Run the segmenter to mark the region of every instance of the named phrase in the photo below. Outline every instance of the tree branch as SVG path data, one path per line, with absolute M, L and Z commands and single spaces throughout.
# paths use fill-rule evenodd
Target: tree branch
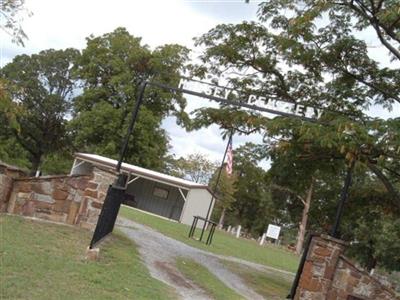
M 306 205 L 306 201 L 300 196 L 297 193 L 290 189 L 286 187 L 281 186 L 276 184 L 270 184 L 271 188 L 275 188 L 275 189 L 283 191 L 289 193 L 293 195 L 301 201 L 304 206 Z
M 381 170 L 379 170 L 377 166 L 374 164 L 370 162 L 367 162 L 367 165 L 370 170 L 379 178 L 385 187 L 386 189 L 392 197 L 396 206 L 400 208 L 400 196 L 399 194 L 394 187 L 386 177 Z
M 382 33 L 380 28 L 382 28 L 388 36 L 397 41 L 400 42 L 400 39 L 396 37 L 396 35 L 390 30 L 384 26 L 380 22 L 376 17 L 370 10 L 366 9 L 364 5 L 360 4 L 360 1 L 355 1 L 362 7 L 357 7 L 352 1 L 347 5 L 362 17 L 367 19 L 375 30 L 378 36 L 378 37 L 384 46 L 394 55 L 400 60 L 400 52 L 389 43 L 384 37 Z M 371 13 L 372 15 L 373 16 L 368 15 L 367 11 Z
M 395 49 L 383 36 L 382 32 L 380 30 L 379 26 L 375 24 L 372 24 L 372 25 L 377 33 L 380 40 L 388 50 L 394 54 L 400 61 L 400 52 Z
M 378 87 L 372 83 L 365 80 L 359 76 L 348 71 L 348 70 L 334 66 L 332 67 L 348 75 L 367 86 L 373 89 L 374 89 L 387 97 L 392 98 L 398 102 L 400 103 L 400 99 L 398 96 L 391 94 L 387 93 L 387 91 L 382 89 Z

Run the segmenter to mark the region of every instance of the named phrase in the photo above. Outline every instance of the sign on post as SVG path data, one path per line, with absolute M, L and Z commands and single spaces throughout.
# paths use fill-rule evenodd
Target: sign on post
M 276 226 L 276 225 L 269 224 L 268 227 L 266 234 L 267 237 L 272 238 L 276 240 L 280 237 L 279 236 L 281 228 L 280 226 Z

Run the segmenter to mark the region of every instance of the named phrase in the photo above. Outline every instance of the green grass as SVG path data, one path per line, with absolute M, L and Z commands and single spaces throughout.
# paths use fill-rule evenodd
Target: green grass
M 233 236 L 222 231 L 216 230 L 213 240 L 212 245 L 208 246 L 195 240 L 188 238 L 190 226 L 170 221 L 129 208 L 122 206 L 120 210 L 120 215 L 137 222 L 151 227 L 156 230 L 170 237 L 183 242 L 194 247 L 198 248 L 218 254 L 232 256 L 250 261 L 283 270 L 292 272 L 296 272 L 299 261 L 299 257 L 292 253 L 280 247 L 271 245 L 263 247 L 259 246 L 256 241 L 241 239 L 237 239 Z M 197 235 L 200 230 L 196 230 Z M 207 239 L 203 237 L 203 242 Z
M 289 293 L 292 283 L 293 279 L 281 274 L 263 272 L 252 269 L 248 267 L 231 262 L 223 261 L 224 266 L 241 277 L 244 282 L 251 288 L 259 294 L 268 299 L 285 299 Z
M 152 278 L 146 268 L 140 260 L 134 244 L 120 234 L 114 234 L 102 244 L 99 261 L 89 262 L 84 259 L 85 251 L 91 237 L 91 233 L 82 229 L 33 221 L 14 216 L 0 215 L 0 299 L 128 299 L 177 299 L 176 294 L 161 282 Z
M 232 300 L 244 298 L 228 287 L 206 268 L 203 266 L 190 259 L 182 258 L 177 258 L 176 265 L 180 272 L 182 272 L 186 278 L 188 278 L 205 291 L 209 295 L 216 300 L 223 300 L 228 299 Z

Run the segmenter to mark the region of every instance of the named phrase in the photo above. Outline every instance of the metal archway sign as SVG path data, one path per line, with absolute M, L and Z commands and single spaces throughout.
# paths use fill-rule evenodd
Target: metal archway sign
M 90 243 L 90 248 L 92 248 L 107 235 L 112 232 L 119 210 L 121 203 L 122 195 L 125 191 L 125 187 L 127 179 L 125 175 L 120 172 L 121 166 L 127 150 L 130 136 L 133 132 L 140 108 L 143 102 L 145 91 L 147 86 L 152 86 L 173 92 L 186 94 L 196 96 L 214 101 L 230 106 L 238 107 L 285 117 L 296 118 L 305 121 L 327 125 L 318 121 L 324 109 L 320 108 L 312 107 L 297 103 L 281 100 L 275 100 L 271 102 L 266 101 L 265 97 L 253 95 L 249 95 L 244 98 L 240 99 L 240 93 L 230 88 L 220 86 L 202 81 L 183 78 L 178 87 L 174 87 L 161 83 L 144 80 L 140 82 L 136 101 L 128 128 L 126 136 L 122 144 L 120 155 L 116 168 L 118 176 L 114 183 L 109 188 L 102 209 L 97 222 L 94 234 Z M 337 234 L 337 229 L 344 203 L 347 197 L 347 192 L 350 185 L 350 181 L 346 180 L 338 207 L 337 218 L 335 222 L 335 226 L 332 232 L 333 237 Z M 185 87 L 189 81 L 205 84 L 211 88 L 203 92 L 194 91 Z M 205 220 L 209 220 L 209 216 L 213 201 L 212 197 L 208 210 Z M 229 99 L 232 93 L 236 93 L 234 99 Z M 205 228 L 204 224 L 201 236 L 202 238 Z M 349 176 L 351 177 L 351 169 L 349 169 Z

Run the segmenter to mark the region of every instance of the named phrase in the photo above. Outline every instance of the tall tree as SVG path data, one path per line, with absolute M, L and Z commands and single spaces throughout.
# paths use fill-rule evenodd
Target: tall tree
M 397 182 L 399 177 L 396 168 L 399 162 L 400 136 L 398 115 L 388 120 L 367 117 L 363 112 L 374 105 L 386 109 L 391 109 L 395 103 L 400 103 L 400 70 L 395 63 L 387 67 L 377 62 L 368 50 L 368 45 L 356 32 L 369 28 L 375 30 L 377 39 L 388 51 L 394 62 L 400 62 L 396 53 L 399 48 L 398 34 L 400 14 L 398 10 L 399 1 L 297 1 L 273 0 L 260 5 L 259 22 L 246 22 L 239 24 L 218 25 L 196 40 L 204 49 L 202 65 L 194 71 L 196 76 L 212 75 L 216 78 L 224 76 L 224 83 L 240 91 L 240 98 L 250 94 L 261 96 L 266 103 L 281 100 L 322 109 L 317 124 L 281 117 L 272 118 L 268 116 L 232 109 L 225 105 L 219 109 L 208 108 L 197 110 L 195 123 L 202 127 L 214 122 L 227 127 L 231 126 L 243 132 L 249 133 L 257 131 L 263 133 L 268 144 L 293 152 L 293 162 L 308 161 L 310 169 L 316 165 L 316 175 L 309 172 L 323 188 L 314 187 L 314 193 L 318 194 L 315 209 L 321 208 L 319 196 L 329 196 L 324 202 L 329 209 L 326 214 L 330 219 L 323 217 L 320 221 L 332 223 L 335 207 L 330 200 L 337 202 L 340 190 L 328 191 L 329 186 L 336 186 L 337 179 L 343 176 L 346 164 L 356 160 L 356 168 L 377 182 L 386 192 L 394 211 L 400 207 L 400 199 Z M 323 167 L 330 164 L 335 166 L 331 173 Z M 307 186 L 296 191 L 306 195 Z M 267 154 L 273 151 L 273 147 L 265 147 Z
M 235 184 L 237 179 L 235 172 L 230 175 L 226 172 L 225 167 L 222 167 L 222 169 L 218 184 L 217 183 L 218 176 L 219 170 L 214 173 L 209 183 L 209 185 L 213 190 L 216 186 L 215 193 L 217 199 L 216 204 L 219 215 L 218 227 L 222 228 L 224 224 L 224 221 L 227 210 L 231 208 L 235 201 L 234 194 L 236 190 Z
M 184 69 L 188 53 L 187 49 L 178 45 L 166 45 L 158 47 L 152 51 L 145 45 L 141 45 L 141 39 L 133 36 L 123 28 L 118 28 L 112 32 L 96 37 L 91 36 L 87 40 L 87 44 L 77 65 L 77 73 L 82 83 L 83 93 L 74 100 L 74 118 L 69 126 L 74 134 L 75 146 L 82 151 L 88 151 L 113 157 L 117 157 L 119 152 L 122 139 L 125 135 L 130 115 L 135 103 L 139 85 L 141 80 L 152 80 L 173 85 L 178 85 L 180 72 Z M 128 153 L 126 158 L 129 162 L 156 169 L 163 169 L 163 163 L 162 158 L 168 150 L 168 140 L 165 132 L 161 127 L 161 122 L 164 117 L 171 114 L 178 116 L 178 121 L 182 121 L 184 116 L 182 110 L 186 103 L 184 97 L 148 85 L 146 91 L 145 98 L 138 118 L 138 122 L 129 145 Z
M 365 41 L 358 39 L 351 30 L 355 26 L 348 14 L 324 1 L 294 1 L 293 5 L 285 1 L 275 0 L 261 5 L 260 20 L 273 27 L 275 31 L 271 31 L 262 23 L 244 23 L 236 25 L 219 25 L 198 39 L 197 43 L 204 46 L 203 64 L 198 70 L 198 75 L 207 71 L 217 76 L 225 74 L 243 74 L 227 77 L 226 81 L 232 86 L 246 93 L 262 95 L 266 102 L 278 99 L 324 109 L 319 121 L 329 126 L 314 125 L 284 118 L 269 119 L 250 115 L 227 108 L 220 112 L 213 109 L 201 109 L 197 115 L 203 122 L 236 123 L 254 130 L 262 129 L 277 137 L 289 133 L 294 126 L 302 129 L 300 138 L 305 142 L 310 139 L 318 141 L 323 148 L 334 149 L 343 158 L 354 157 L 367 166 L 381 181 L 391 195 L 394 203 L 400 204 L 400 195 L 388 178 L 388 170 L 394 158 L 399 158 L 397 151 L 399 148 L 398 119 L 390 120 L 371 119 L 363 115 L 362 110 L 374 105 L 380 105 L 387 108 L 399 100 L 399 85 L 400 73 L 399 69 L 382 67 L 369 55 Z M 318 22 L 317 17 L 327 17 L 329 22 Z M 280 12 L 285 8 L 293 12 L 285 15 Z M 385 130 L 391 132 L 387 136 Z
M 0 79 L 0 124 L 3 124 L 0 127 L 0 160 L 7 163 L 17 165 L 25 168 L 29 167 L 29 162 L 26 157 L 28 156 L 26 152 L 17 141 L 13 133 L 14 130 L 19 130 L 19 125 L 16 118 L 19 112 L 18 109 L 19 109 L 11 99 L 11 95 L 6 88 L 7 84 Z
M 260 11 L 261 19 L 266 20 L 270 19 L 277 28 L 283 29 L 297 37 L 306 36 L 315 33 L 317 24 L 324 29 L 320 33 L 322 34 L 331 32 L 335 35 L 339 33 L 345 33 L 351 31 L 361 31 L 367 29 L 372 29 L 383 46 L 396 58 L 400 60 L 400 20 L 399 15 L 400 3 L 395 0 L 357 0 L 321 1 L 317 0 L 301 1 L 291 1 L 273 0 L 263 3 L 260 7 Z M 331 24 L 325 25 L 315 22 L 323 15 L 328 16 Z M 282 15 L 284 9 L 286 13 L 287 17 Z
M 48 50 L 42 51 L 38 54 L 17 56 L 8 64 L 0 70 L 0 76 L 7 83 L 7 87 L 11 97 L 11 104 L 17 113 L 7 119 L 6 126 L 18 143 L 28 154 L 32 173 L 39 169 L 44 156 L 62 149 L 66 143 L 66 118 L 70 108 L 70 101 L 73 95 L 75 84 L 72 74 L 73 64 L 79 53 L 76 49 L 67 49 L 65 50 Z
M 261 147 L 252 143 L 247 143 L 235 149 L 234 158 L 234 169 L 237 175 L 236 185 L 236 190 L 234 196 L 236 200 L 234 204 L 228 212 L 228 220 L 241 224 L 247 230 L 256 237 L 264 232 L 269 223 L 281 224 L 280 216 L 277 214 L 272 201 L 270 187 L 270 178 L 265 170 L 258 166 L 263 157 Z
M 198 183 L 207 184 L 218 165 L 209 160 L 206 156 L 199 153 L 194 153 L 196 154 L 191 154 L 186 157 L 187 158 L 181 157 L 178 159 L 172 161 L 169 172 L 173 175 L 180 177 L 185 178 Z

